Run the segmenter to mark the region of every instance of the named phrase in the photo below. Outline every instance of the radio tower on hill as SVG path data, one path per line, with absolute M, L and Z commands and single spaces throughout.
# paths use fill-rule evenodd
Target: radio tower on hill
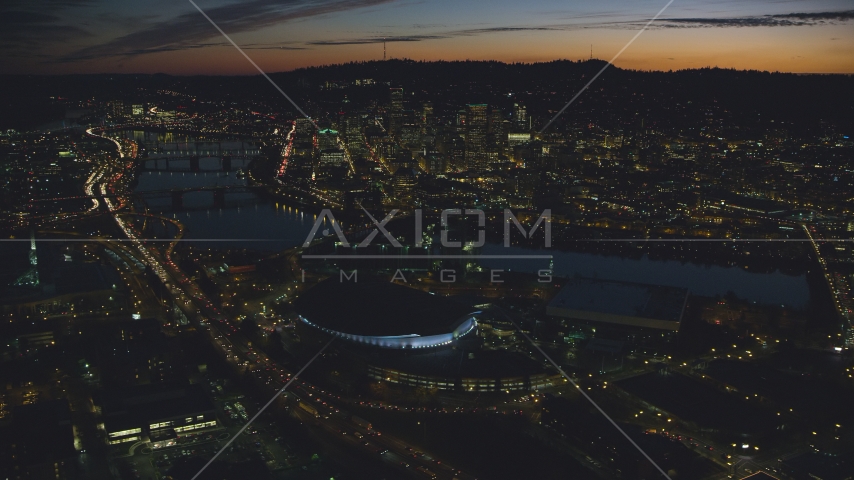
M 384 36 L 383 43 L 383 59 L 385 62 L 386 58 L 386 40 Z

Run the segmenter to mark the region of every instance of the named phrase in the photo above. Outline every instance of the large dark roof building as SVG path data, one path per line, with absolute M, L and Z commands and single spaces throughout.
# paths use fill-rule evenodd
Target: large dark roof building
M 542 364 L 520 353 L 501 350 L 480 350 L 472 348 L 458 348 L 426 351 L 401 357 L 389 356 L 375 356 L 367 368 L 367 374 L 371 379 L 412 387 L 425 387 L 458 392 L 487 392 L 534 391 L 566 382 L 560 374 L 546 372 Z
M 311 288 L 296 300 L 296 310 L 303 322 L 324 332 L 351 342 L 383 348 L 402 349 L 436 347 L 449 344 L 472 331 L 476 326 L 476 316 L 479 312 L 472 308 L 449 298 L 432 294 L 386 281 L 344 280 L 334 277 L 330 277 Z
M 67 399 L 59 399 L 18 406 L 13 409 L 11 422 L 0 428 L 0 478 L 33 479 L 43 479 L 78 478 L 77 452 L 74 446 L 74 436 L 69 405 Z
M 581 278 L 575 278 L 570 280 L 550 302 L 547 307 L 546 313 L 551 316 L 645 328 L 678 331 L 688 294 L 687 289 L 645 284 Z
M 215 407 L 199 385 L 150 384 L 122 389 L 106 391 L 103 396 L 103 417 L 109 443 L 113 445 L 131 442 L 144 441 L 157 442 L 163 439 L 169 440 L 181 433 L 213 428 L 218 426 Z

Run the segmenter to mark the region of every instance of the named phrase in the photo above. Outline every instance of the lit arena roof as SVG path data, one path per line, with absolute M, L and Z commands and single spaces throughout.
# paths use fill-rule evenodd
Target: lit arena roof
M 686 289 L 680 288 L 604 280 L 575 278 L 569 280 L 566 284 L 547 306 L 547 315 L 617 324 L 676 331 L 678 331 L 688 294 Z
M 447 334 L 453 332 L 461 322 L 474 314 L 476 309 L 447 297 L 432 294 L 383 280 L 367 280 L 360 278 L 358 282 L 346 280 L 340 282 L 338 276 L 333 276 L 308 289 L 295 302 L 296 312 L 314 326 L 346 334 L 371 337 L 418 336 L 423 337 Z

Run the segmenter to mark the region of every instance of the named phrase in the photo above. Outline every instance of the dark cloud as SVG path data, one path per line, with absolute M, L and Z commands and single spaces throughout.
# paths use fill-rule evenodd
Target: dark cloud
M 794 13 L 782 15 L 775 15 L 776 18 L 794 18 L 804 20 L 832 20 L 845 21 L 854 19 L 854 10 L 850 10 L 846 11 L 813 13 Z
M 668 28 L 681 27 L 685 28 L 694 27 L 778 27 L 824 25 L 831 23 L 843 23 L 854 19 L 854 10 L 847 11 L 810 13 L 796 13 L 772 15 L 720 18 L 670 18 L 657 20 L 654 26 Z
M 372 44 L 387 42 L 413 42 L 427 40 L 433 40 L 437 39 L 450 38 L 449 36 L 441 35 L 415 35 L 413 36 L 399 36 L 377 37 L 369 37 L 353 39 L 307 42 L 308 45 L 326 46 L 335 45 L 349 45 Z
M 59 58 L 64 62 L 100 58 L 104 57 L 138 55 L 163 51 L 179 50 L 183 47 L 193 48 L 210 40 L 221 36 L 198 11 L 194 9 L 172 19 L 156 23 L 147 27 L 101 44 L 81 49 Z M 218 7 L 205 8 L 204 2 L 199 5 L 218 26 L 229 35 L 243 32 L 256 30 L 290 21 L 392 2 L 396 0 L 253 0 L 246 2 L 240 2 Z
M 115 30 L 119 30 L 126 31 L 136 29 L 140 26 L 155 21 L 160 18 L 161 15 L 153 14 L 128 16 L 114 11 L 107 11 L 87 15 L 86 18 L 92 20 L 100 25 L 109 25 Z
M 665 28 L 741 27 L 772 26 L 791 26 L 814 25 L 846 22 L 854 18 L 854 10 L 848 11 L 812 13 L 796 13 L 761 16 L 724 18 L 682 18 L 660 19 L 655 22 L 652 27 Z M 464 29 L 444 32 L 432 35 L 392 36 L 387 37 L 375 36 L 349 39 L 307 42 L 308 45 L 324 46 L 369 44 L 386 42 L 412 42 L 496 33 L 548 31 L 564 31 L 588 28 L 597 28 L 640 29 L 646 22 L 641 23 L 631 22 L 572 23 L 537 26 L 502 26 Z M 414 25 L 413 28 L 422 28 L 422 25 Z M 612 16 L 603 14 L 598 16 Z
M 215 46 L 226 45 L 221 43 L 202 43 L 200 44 L 188 44 L 154 47 L 127 51 L 124 55 L 131 56 L 176 51 L 191 50 Z
M 97 4 L 97 0 L 4 0 L 0 5 L 0 12 L 4 12 L 10 10 L 19 10 L 28 9 L 35 10 L 56 9 L 91 6 Z
M 24 10 L 4 10 L 0 15 L 0 50 L 4 51 L 4 55 L 18 57 L 36 57 L 39 49 L 45 45 L 67 42 L 77 39 L 91 36 L 90 32 L 76 26 L 61 24 L 61 17 L 53 14 Z
M 741 18 L 674 18 L 657 20 L 659 21 L 652 26 L 661 28 L 665 27 L 669 28 L 684 27 L 682 28 L 697 27 L 745 27 L 768 26 L 793 26 L 805 24 L 802 21 L 780 20 L 770 17 L 743 17 Z
M 250 44 L 248 45 L 241 45 L 241 48 L 245 50 L 306 50 L 309 48 L 304 46 L 286 45 L 272 45 Z
M 472 36 L 481 34 L 510 32 L 533 31 L 543 31 L 566 30 L 570 27 L 556 26 L 534 26 L 530 27 L 526 26 L 491 27 L 451 31 L 439 34 L 429 35 L 387 36 L 375 36 L 349 39 L 337 40 L 317 41 L 307 42 L 308 45 L 325 46 L 370 44 L 388 42 L 411 42 L 452 38 L 464 36 Z
M 565 26 L 515 26 L 493 27 L 482 28 L 462 30 L 455 32 L 459 35 L 473 35 L 489 33 L 518 32 L 527 31 L 548 31 L 565 30 L 572 27 L 578 27 L 574 25 L 571 26 L 567 25 Z
M 133 56 L 157 53 L 168 52 L 191 50 L 217 46 L 232 46 L 224 42 L 209 42 L 211 43 L 190 44 L 170 45 L 133 50 L 127 51 L 123 56 Z M 242 50 L 305 50 L 306 47 L 287 45 L 272 45 L 250 44 L 248 45 L 241 45 Z
M 25 11 L 6 11 L 0 18 L 0 28 L 12 28 L 18 25 L 43 24 L 53 23 L 59 20 L 59 17 L 49 14 L 37 12 Z
M 1 0 L 0 5 L 0 48 L 5 58 L 42 59 L 50 56 L 49 49 L 94 37 L 92 33 L 84 28 L 86 24 L 76 23 L 66 18 L 69 12 L 80 11 L 77 7 L 86 7 L 96 4 L 95 0 Z

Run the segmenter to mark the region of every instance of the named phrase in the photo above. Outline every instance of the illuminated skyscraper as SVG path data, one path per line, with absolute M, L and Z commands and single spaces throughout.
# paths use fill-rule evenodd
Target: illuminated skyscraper
M 390 102 L 388 116 L 389 114 L 389 125 L 388 130 L 391 135 L 397 135 L 403 122 L 403 88 L 390 88 Z
M 424 102 L 422 106 L 422 112 L 420 120 L 425 133 L 428 128 L 432 127 L 434 119 L 434 111 L 432 102 Z
M 331 129 L 321 129 L 318 133 L 317 138 L 318 144 L 318 148 L 322 150 L 329 149 L 337 149 L 339 146 L 339 142 L 338 131 Z
M 310 139 L 313 135 L 315 127 L 310 119 L 304 118 L 297 118 L 296 121 L 296 134 L 298 139 L 302 140 L 306 139 Z
M 115 100 L 111 102 L 111 113 L 114 118 L 118 118 L 123 117 L 125 113 L 124 109 L 124 105 L 123 101 L 119 100 Z
M 403 202 L 410 202 L 414 200 L 418 182 L 418 178 L 417 173 L 414 169 L 406 167 L 407 168 L 399 168 L 395 173 L 393 179 L 393 184 L 394 194 L 397 200 Z
M 399 112 L 403 111 L 403 95 L 404 93 L 402 88 L 390 88 L 390 110 Z
M 486 104 L 469 104 L 466 108 L 465 131 L 465 151 L 466 167 L 469 169 L 481 169 L 485 167 L 486 161 L 485 149 L 488 124 L 488 108 Z
M 365 138 L 363 132 L 363 128 L 365 123 L 364 114 L 358 113 L 348 113 L 343 120 L 343 137 L 348 149 L 352 155 L 364 155 L 367 151 L 365 143 Z
M 526 108 L 523 104 L 516 102 L 518 103 L 514 103 L 514 114 L 513 119 L 516 127 L 522 129 L 530 129 L 530 126 Z

